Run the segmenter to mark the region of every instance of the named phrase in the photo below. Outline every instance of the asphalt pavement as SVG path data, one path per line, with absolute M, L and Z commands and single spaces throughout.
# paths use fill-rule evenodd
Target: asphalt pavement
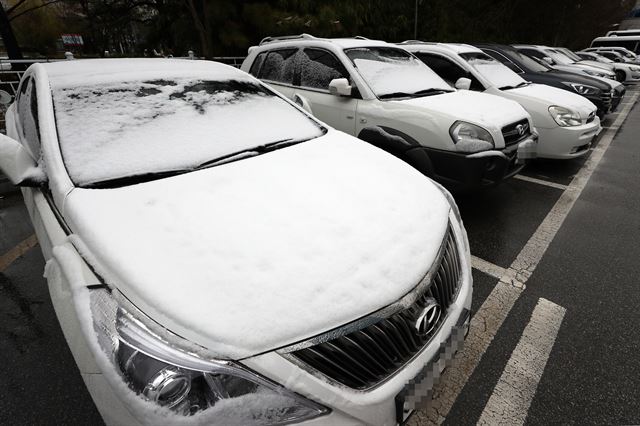
M 535 161 L 517 177 L 499 186 L 471 194 L 456 196 L 469 237 L 474 261 L 474 319 L 466 351 L 460 354 L 460 365 L 447 371 L 433 406 L 413 416 L 412 425 L 439 423 L 462 425 L 481 423 L 530 424 L 640 424 L 640 367 L 637 361 L 640 335 L 635 326 L 640 323 L 640 294 L 637 290 L 640 253 L 640 140 L 640 107 L 631 110 L 630 101 L 639 91 L 630 87 L 620 113 L 609 116 L 597 145 L 588 157 L 569 161 Z M 101 419 L 86 391 L 56 319 L 43 274 L 44 262 L 19 192 L 0 195 L 0 385 L 0 425 L 75 424 L 102 424 Z M 513 401 L 505 401 L 505 388 L 512 394 Z M 461 380 L 447 380 L 447 373 Z

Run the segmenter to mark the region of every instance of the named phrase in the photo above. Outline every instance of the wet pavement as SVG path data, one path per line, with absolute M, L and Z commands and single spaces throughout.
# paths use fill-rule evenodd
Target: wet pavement
M 640 323 L 638 282 L 640 250 L 640 191 L 640 107 L 633 110 L 612 143 L 528 282 L 527 287 L 512 309 L 446 417 L 447 424 L 474 424 L 478 421 L 540 298 L 548 299 L 566 309 L 566 314 L 529 410 L 526 424 L 640 424 L 640 364 L 636 361 L 640 338 L 635 326 Z M 43 274 L 44 262 L 38 245 L 29 249 L 33 231 L 19 192 L 0 195 L 0 384 L 0 424 L 100 424 L 101 420 L 84 386 L 56 319 Z M 588 159 L 583 158 L 569 161 L 533 161 L 521 175 L 560 185 L 555 187 L 521 179 L 512 179 L 499 186 L 476 193 L 456 196 L 469 237 L 473 255 L 502 268 L 508 268 L 534 233 Z M 497 278 L 474 268 L 474 289 L 473 312 L 477 312 L 497 284 Z M 24 254 L 8 256 L 22 242 Z M 618 116 L 613 114 L 604 123 L 608 128 Z M 630 89 L 626 99 L 631 98 L 637 89 Z

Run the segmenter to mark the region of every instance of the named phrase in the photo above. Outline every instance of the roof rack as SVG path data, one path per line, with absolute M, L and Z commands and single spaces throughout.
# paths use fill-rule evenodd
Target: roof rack
M 272 42 L 299 39 L 317 39 L 314 36 L 306 33 L 303 33 L 298 35 L 278 36 L 268 36 L 264 38 L 260 41 L 259 45 L 261 45 Z
M 369 38 L 363 36 L 357 35 L 358 36 L 354 36 L 353 39 L 364 40 L 369 40 Z
M 437 44 L 433 42 L 428 42 L 419 40 L 406 40 L 396 44 L 402 45 L 407 44 Z

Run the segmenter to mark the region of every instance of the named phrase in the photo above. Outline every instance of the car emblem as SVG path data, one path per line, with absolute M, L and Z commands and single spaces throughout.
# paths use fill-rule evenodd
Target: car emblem
M 526 129 L 525 125 L 519 124 L 516 126 L 516 130 L 520 136 L 523 136 L 525 133 Z
M 438 324 L 441 314 L 441 308 L 438 302 L 432 298 L 427 298 L 425 302 L 425 308 L 417 315 L 414 327 L 419 336 L 426 336 L 433 332 Z

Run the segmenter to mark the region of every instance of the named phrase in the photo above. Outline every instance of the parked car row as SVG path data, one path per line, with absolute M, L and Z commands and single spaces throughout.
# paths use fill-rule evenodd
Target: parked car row
M 519 172 L 528 160 L 538 157 L 568 159 L 584 155 L 601 128 L 599 116 L 610 112 L 621 97 L 607 79 L 591 81 L 585 75 L 553 70 L 506 46 L 427 43 L 416 41 L 393 44 L 361 38 L 323 39 L 305 35 L 266 39 L 251 49 L 240 70 L 215 62 L 170 59 L 84 60 L 32 65 L 23 75 L 15 102 L 7 110 L 7 136 L 0 135 L 0 168 L 22 192 L 46 262 L 45 275 L 60 324 L 89 392 L 107 424 L 363 424 L 386 425 L 404 423 L 422 401 L 464 339 L 469 327 L 472 292 L 470 247 L 455 200 L 439 182 L 453 189 L 495 184 Z

